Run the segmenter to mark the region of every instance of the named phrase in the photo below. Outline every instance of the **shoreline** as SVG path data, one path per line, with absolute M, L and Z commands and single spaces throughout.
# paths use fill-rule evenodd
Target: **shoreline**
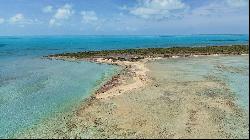
M 146 84 L 150 82 L 150 79 L 145 72 L 150 71 L 145 67 L 145 63 L 154 59 L 150 58 L 146 58 L 142 60 L 136 62 L 124 61 L 118 61 L 120 60 L 113 62 L 112 60 L 103 58 L 99 58 L 88 60 L 90 59 L 77 59 L 58 57 L 50 57 L 49 59 L 63 60 L 66 61 L 86 61 L 99 64 L 103 64 L 116 65 L 120 67 L 122 68 L 120 69 L 118 73 L 114 75 L 107 81 L 103 84 L 96 90 L 90 95 L 89 100 L 87 97 L 87 102 L 88 102 L 94 99 L 105 99 L 114 96 L 119 95 L 127 91 L 146 86 Z M 122 82 L 123 79 L 127 77 L 128 76 L 132 76 L 134 81 L 134 82 L 131 83 L 126 85 Z M 118 91 L 118 94 L 114 94 L 117 93 Z
M 147 57 L 134 62 L 132 61 L 126 61 L 115 60 L 114 62 L 112 58 L 81 58 L 81 59 L 62 56 L 48 56 L 47 59 L 52 59 L 68 61 L 85 61 L 99 64 L 103 64 L 116 65 L 122 68 L 118 73 L 114 75 L 107 81 L 98 88 L 91 93 L 89 98 L 85 99 L 88 100 L 85 102 L 89 102 L 95 99 L 104 99 L 122 94 L 125 92 L 135 89 L 143 87 L 150 83 L 150 78 L 148 77 L 146 73 L 150 70 L 144 66 L 146 62 L 162 59 L 169 59 L 186 58 L 207 57 L 231 56 L 249 56 L 249 54 L 244 53 L 242 54 L 219 54 L 199 55 L 195 55 L 197 54 L 187 56 L 183 55 L 176 55 L 169 57 Z M 122 83 L 122 79 L 127 76 L 132 76 L 135 82 L 127 85 L 124 83 Z
M 100 58 L 96 60 L 97 63 L 114 64 L 123 67 L 122 71 L 116 75 L 112 77 L 112 79 L 104 84 L 101 88 L 96 91 L 95 94 L 97 99 L 103 99 L 122 94 L 125 92 L 130 91 L 134 89 L 145 87 L 150 81 L 149 76 L 148 78 L 147 73 L 149 70 L 145 67 L 145 63 L 148 61 L 145 59 L 138 62 L 120 61 L 113 62 L 107 59 Z M 133 82 L 125 85 L 124 84 L 123 80 L 124 76 L 128 76 L 128 75 L 132 77 Z M 124 72 L 125 72 L 125 74 L 121 74 Z

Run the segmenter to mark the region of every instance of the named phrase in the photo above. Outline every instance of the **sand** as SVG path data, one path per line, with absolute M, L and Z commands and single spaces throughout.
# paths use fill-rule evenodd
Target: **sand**
M 120 61 L 112 62 L 111 60 L 99 58 L 100 59 L 96 59 L 96 62 L 101 63 L 115 64 L 126 68 L 126 70 L 132 72 L 132 79 L 131 79 L 133 82 L 126 84 L 121 84 L 118 86 L 114 87 L 109 90 L 99 94 L 95 94 L 97 95 L 95 97 L 98 99 L 103 99 L 122 94 L 127 92 L 138 88 L 142 88 L 146 86 L 150 79 L 146 76 L 146 73 L 149 71 L 147 67 L 146 69 L 145 62 L 146 64 L 147 60 L 145 60 L 138 62 Z
M 146 59 L 136 62 L 117 61 L 113 62 L 110 60 L 101 59 L 96 59 L 95 62 L 102 63 L 106 63 L 119 65 L 124 68 L 123 71 L 115 81 L 119 81 L 110 88 L 106 88 L 100 92 L 95 93 L 93 98 L 79 106 L 74 111 L 67 114 L 60 114 L 53 118 L 47 119 L 31 128 L 19 133 L 12 137 L 25 138 L 248 138 L 249 132 L 249 114 L 237 104 L 235 95 L 227 84 L 223 80 L 219 79 L 214 71 L 210 71 L 209 65 L 220 65 L 220 61 L 226 61 L 235 57 L 228 56 L 226 57 L 210 56 L 202 58 L 199 56 L 192 58 L 178 58 L 164 59 L 160 58 L 150 59 Z M 248 56 L 236 56 L 244 59 L 248 63 Z

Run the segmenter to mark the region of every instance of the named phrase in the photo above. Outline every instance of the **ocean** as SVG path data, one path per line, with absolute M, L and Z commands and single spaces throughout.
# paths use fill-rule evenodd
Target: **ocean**
M 167 36 L 4 36 L 0 37 L 0 138 L 5 138 L 21 130 L 31 126 L 43 119 L 58 112 L 63 112 L 69 110 L 80 103 L 85 99 L 106 80 L 112 75 L 119 71 L 118 67 L 109 65 L 86 62 L 73 62 L 58 60 L 49 60 L 42 57 L 46 55 L 67 52 L 72 52 L 94 50 L 123 49 L 134 48 L 163 47 L 182 47 L 180 46 L 191 47 L 219 45 L 248 44 L 249 35 L 171 35 Z

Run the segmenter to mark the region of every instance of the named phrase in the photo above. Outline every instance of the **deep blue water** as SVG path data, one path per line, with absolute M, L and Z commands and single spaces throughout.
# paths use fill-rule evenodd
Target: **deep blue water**
M 118 68 L 113 66 L 96 64 L 87 62 L 69 62 L 58 60 L 48 60 L 41 57 L 45 55 L 66 52 L 70 52 L 92 50 L 121 49 L 130 48 L 162 47 L 191 46 L 223 45 L 244 44 L 248 44 L 248 35 L 181 35 L 179 36 L 22 36 L 0 37 L 0 138 L 5 138 L 23 128 L 29 127 L 38 121 L 56 112 L 64 111 L 71 107 L 76 105 L 90 94 L 93 89 L 100 85 L 100 82 L 116 72 Z
M 117 49 L 134 48 L 157 47 L 162 47 L 185 46 L 195 46 L 218 45 L 245 44 L 247 44 L 249 35 L 181 35 L 177 36 L 34 36 L 36 37 L 28 36 L 6 37 L 0 37 L 0 56 L 8 56 L 15 55 L 13 56 L 40 55 L 44 55 L 52 53 L 69 52 L 75 51 L 94 50 Z

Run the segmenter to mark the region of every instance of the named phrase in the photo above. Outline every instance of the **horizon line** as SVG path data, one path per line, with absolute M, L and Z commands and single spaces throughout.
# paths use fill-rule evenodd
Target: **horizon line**
M 175 36 L 190 35 L 249 35 L 249 33 L 220 33 L 216 34 L 218 33 L 213 33 L 209 34 L 203 33 L 205 34 L 143 34 L 145 35 L 141 34 L 137 34 L 133 35 L 129 34 L 125 35 L 127 34 L 120 35 L 114 34 L 115 35 L 109 34 L 98 35 L 84 34 L 74 34 L 66 35 L 68 34 L 63 35 L 57 34 L 51 34 L 43 35 L 45 34 L 37 35 L 0 35 L 0 37 L 18 36 Z

